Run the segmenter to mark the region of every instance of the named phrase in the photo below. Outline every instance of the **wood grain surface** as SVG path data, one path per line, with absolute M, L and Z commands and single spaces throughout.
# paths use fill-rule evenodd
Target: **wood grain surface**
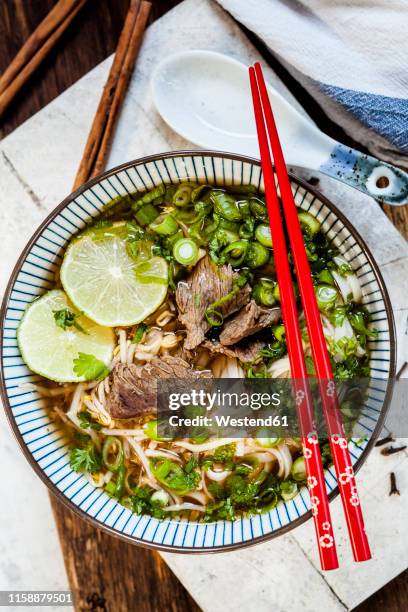
M 76 611 L 101 610 L 112 612 L 153 612 L 157 611 L 198 612 L 199 608 L 157 553 L 127 544 L 96 529 L 78 518 L 53 497 L 52 504 L 68 575 L 76 600 Z M 128 0 L 88 0 L 87 4 L 64 34 L 43 64 L 21 90 L 0 123 L 0 134 L 4 137 L 115 50 L 116 45 L 128 7 Z M 22 44 L 55 3 L 51 0 L 1 0 L 0 5 L 0 72 L 3 72 Z M 328 120 L 323 110 L 298 85 L 282 66 L 247 32 L 249 36 L 288 87 L 300 100 L 319 127 L 338 140 L 350 145 L 354 144 L 338 127 Z M 406 609 L 408 598 L 408 570 L 395 579 L 358 607 L 355 612 L 399 612 Z M 404 236 L 408 238 L 408 207 L 384 207 L 387 215 Z M 179 0 L 153 0 L 152 21 L 177 4 Z

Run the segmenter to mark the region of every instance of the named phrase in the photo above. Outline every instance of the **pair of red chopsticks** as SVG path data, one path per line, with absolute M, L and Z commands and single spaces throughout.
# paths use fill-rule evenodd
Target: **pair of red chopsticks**
M 312 509 L 322 569 L 326 570 L 338 568 L 338 562 L 317 434 L 315 430 L 313 405 L 302 344 L 285 236 L 272 163 L 271 152 L 273 157 L 280 190 L 283 216 L 285 220 L 307 326 L 331 450 L 355 561 L 369 560 L 371 556 L 347 442 L 344 432 L 332 371 L 317 304 L 311 274 L 292 190 L 285 163 L 273 114 L 260 64 L 256 63 L 254 67 L 249 67 L 249 73 L 264 179 L 267 209 L 269 217 L 280 296 L 292 377 L 294 381 L 295 394 Z

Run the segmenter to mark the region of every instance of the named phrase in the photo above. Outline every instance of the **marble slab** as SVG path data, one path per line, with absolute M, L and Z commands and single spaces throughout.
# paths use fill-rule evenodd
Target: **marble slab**
M 248 607 L 258 610 L 349 610 L 408 566 L 405 525 L 408 508 L 408 455 L 383 458 L 376 449 L 357 475 L 375 559 L 359 566 L 352 563 L 339 499 L 333 502 L 332 509 L 342 566 L 334 572 L 322 574 L 319 570 L 310 522 L 284 536 L 253 548 L 219 555 L 178 555 L 166 553 L 163 557 L 205 611 L 230 610 Z M 70 190 L 98 99 L 111 62 L 108 58 L 0 143 L 0 292 L 4 291 L 9 274 L 22 248 L 38 224 Z M 153 108 L 148 76 L 159 60 L 173 52 L 193 48 L 218 50 L 249 64 L 260 57 L 233 21 L 211 0 L 186 0 L 148 29 L 120 118 L 108 165 L 112 166 L 148 154 L 168 150 L 195 147 L 174 133 L 160 118 Z M 0 588 L 26 589 L 30 588 L 67 589 L 68 585 L 46 490 L 25 462 L 0 411 L 0 452 L 4 460 L 5 496 L 0 517 Z M 408 270 L 408 246 L 373 200 L 321 175 L 320 187 L 354 223 L 372 250 L 385 278 L 394 308 L 399 339 L 407 341 L 408 298 L 401 282 Z M 388 473 L 395 470 L 401 489 L 401 497 L 388 497 Z M 299 107 L 271 70 L 267 70 L 267 78 L 287 99 Z M 407 342 L 399 342 L 399 361 L 408 359 Z

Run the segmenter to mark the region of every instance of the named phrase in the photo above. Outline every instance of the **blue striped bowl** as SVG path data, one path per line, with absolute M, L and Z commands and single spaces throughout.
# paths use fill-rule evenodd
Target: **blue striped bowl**
M 229 522 L 205 524 L 173 520 L 160 521 L 146 516 L 137 516 L 99 489 L 93 487 L 84 476 L 71 471 L 68 460 L 69 442 L 61 429 L 49 419 L 44 402 L 35 391 L 25 389 L 22 383 L 35 382 L 40 378 L 30 372 L 24 364 L 16 342 L 16 329 L 27 305 L 53 286 L 54 274 L 61 262 L 64 250 L 74 234 L 98 217 L 105 204 L 117 196 L 147 190 L 160 183 L 178 183 L 186 179 L 223 185 L 251 185 L 263 190 L 262 172 L 258 161 L 241 156 L 214 152 L 177 152 L 153 156 L 125 164 L 86 184 L 62 202 L 37 230 L 22 253 L 9 282 L 1 312 L 2 358 L 1 393 L 8 419 L 22 449 L 33 468 L 54 494 L 79 515 L 112 534 L 137 544 L 173 551 L 202 552 L 225 550 L 249 545 L 279 535 L 311 517 L 309 493 L 304 488 L 295 499 L 279 505 L 266 514 Z M 388 296 L 378 268 L 362 239 L 339 211 L 310 186 L 291 176 L 297 205 L 316 214 L 328 236 L 340 250 L 358 275 L 364 292 L 364 301 L 379 332 L 378 339 L 370 341 L 372 378 L 383 379 L 383 384 L 372 384 L 369 398 L 360 420 L 360 425 L 367 434 L 367 440 L 359 444 L 350 442 L 350 451 L 355 468 L 361 466 L 381 428 L 391 391 L 391 379 L 395 372 L 395 344 L 393 318 Z M 331 498 L 338 492 L 334 471 L 330 468 L 326 473 L 327 490 Z

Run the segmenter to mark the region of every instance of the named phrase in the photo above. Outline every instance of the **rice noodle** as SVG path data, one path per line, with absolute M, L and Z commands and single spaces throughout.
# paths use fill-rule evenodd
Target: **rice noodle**
M 154 480 L 148 478 L 144 475 L 143 477 L 141 474 L 138 485 L 143 486 L 147 485 L 153 489 L 156 490 L 160 490 L 161 488 L 158 483 Z
M 208 479 L 218 482 L 222 482 L 223 481 L 232 473 L 231 470 L 214 470 L 210 468 L 209 467 L 206 472 Z
M 155 322 L 159 327 L 163 327 L 169 323 L 175 316 L 174 312 L 169 311 L 168 309 L 163 312 L 157 317 Z
M 362 298 L 362 291 L 361 287 L 360 282 L 356 274 L 351 274 L 347 276 L 347 280 L 353 295 L 353 300 L 357 303 L 361 302 Z
M 131 437 L 128 437 L 127 439 L 130 445 L 139 459 L 147 475 L 150 479 L 154 481 L 155 479 L 150 469 L 149 462 L 141 446 L 138 441 Z
M 187 495 L 184 496 L 195 500 L 199 502 L 200 504 L 205 505 L 207 501 L 207 497 L 205 493 L 197 491 L 185 494 Z
M 138 345 L 134 343 L 130 343 L 127 350 L 127 364 L 130 365 L 134 360 L 135 353 Z
M 122 329 L 119 329 L 117 333 L 118 333 L 119 340 L 120 354 L 120 359 L 121 363 L 126 363 L 127 359 L 127 342 L 126 331 Z
M 217 448 L 225 445 L 230 444 L 236 440 L 234 439 L 222 438 L 217 440 L 213 440 L 209 442 L 201 444 L 193 444 L 186 441 L 177 441 L 173 442 L 174 445 L 179 446 L 188 450 L 192 452 L 196 452 L 197 453 L 216 449 Z
M 200 505 L 188 502 L 183 502 L 185 503 L 176 504 L 169 506 L 163 508 L 164 511 L 176 511 L 191 510 L 195 510 L 199 512 L 205 512 L 206 510 L 205 506 Z
M 288 478 L 291 472 L 292 465 L 293 461 L 292 456 L 288 447 L 285 443 L 283 443 L 278 446 L 278 448 L 281 454 L 282 460 L 283 458 L 284 470 L 283 477 L 284 479 Z
M 175 453 L 171 451 L 163 450 L 165 449 L 158 450 L 146 449 L 145 453 L 147 457 L 164 457 L 169 458 L 177 462 L 182 463 L 182 459 Z
M 333 338 L 336 342 L 337 341 L 344 337 L 349 338 L 353 338 L 354 336 L 354 332 L 349 320 L 347 317 L 344 317 L 342 324 L 334 328 L 334 333 Z
M 334 336 L 334 326 L 326 315 L 321 314 L 320 317 L 322 322 L 323 332 L 326 338 L 333 338 Z
M 289 357 L 285 356 L 275 361 L 269 366 L 268 371 L 272 378 L 285 377 L 290 377 L 290 366 Z
M 211 367 L 213 374 L 215 378 L 245 378 L 245 373 L 243 369 L 236 358 L 231 358 L 224 355 L 218 355 L 213 361 Z
M 287 445 L 284 442 L 277 447 L 264 448 L 259 446 L 255 446 L 255 450 L 260 452 L 263 457 L 264 453 L 269 454 L 276 458 L 279 464 L 279 470 L 277 476 L 281 478 L 285 479 L 289 476 L 291 469 L 293 460 L 290 452 Z M 254 452 L 251 450 L 251 454 Z
M 235 456 L 240 457 L 244 455 L 245 451 L 245 441 L 242 437 L 242 439 L 237 440 L 236 445 L 236 449 Z
M 72 384 L 68 384 L 65 386 L 59 386 L 54 388 L 46 387 L 32 383 L 20 383 L 19 389 L 25 389 L 31 391 L 38 392 L 41 396 L 46 397 L 54 397 L 68 394 L 74 392 L 74 391 L 78 383 Z
M 146 435 L 142 428 L 130 429 L 123 429 L 117 428 L 119 429 L 102 428 L 101 433 L 105 435 L 118 436 L 132 437 L 138 440 L 148 439 Z
M 105 484 L 104 476 L 106 476 L 101 472 L 97 472 L 99 473 L 84 473 L 85 477 L 91 485 L 92 485 L 97 488 L 102 488 Z
M 85 395 L 82 400 L 84 405 L 88 408 L 92 415 L 103 425 L 108 426 L 112 423 L 112 419 L 109 413 L 100 401 L 96 397 L 95 392 L 92 392 L 89 400 Z
M 85 383 L 78 383 L 73 395 L 69 409 L 66 414 L 69 419 L 78 427 L 80 427 L 80 423 L 79 419 L 77 415 L 80 410 L 81 404 L 81 400 L 82 394 L 86 387 Z
M 347 278 L 341 275 L 337 272 L 333 270 L 332 269 L 331 273 L 334 279 L 344 301 L 347 302 L 348 300 L 349 295 L 351 291 Z
M 178 344 L 180 340 L 180 339 L 175 333 L 171 332 L 165 334 L 162 340 L 161 345 L 161 349 L 168 349 L 175 348 Z

